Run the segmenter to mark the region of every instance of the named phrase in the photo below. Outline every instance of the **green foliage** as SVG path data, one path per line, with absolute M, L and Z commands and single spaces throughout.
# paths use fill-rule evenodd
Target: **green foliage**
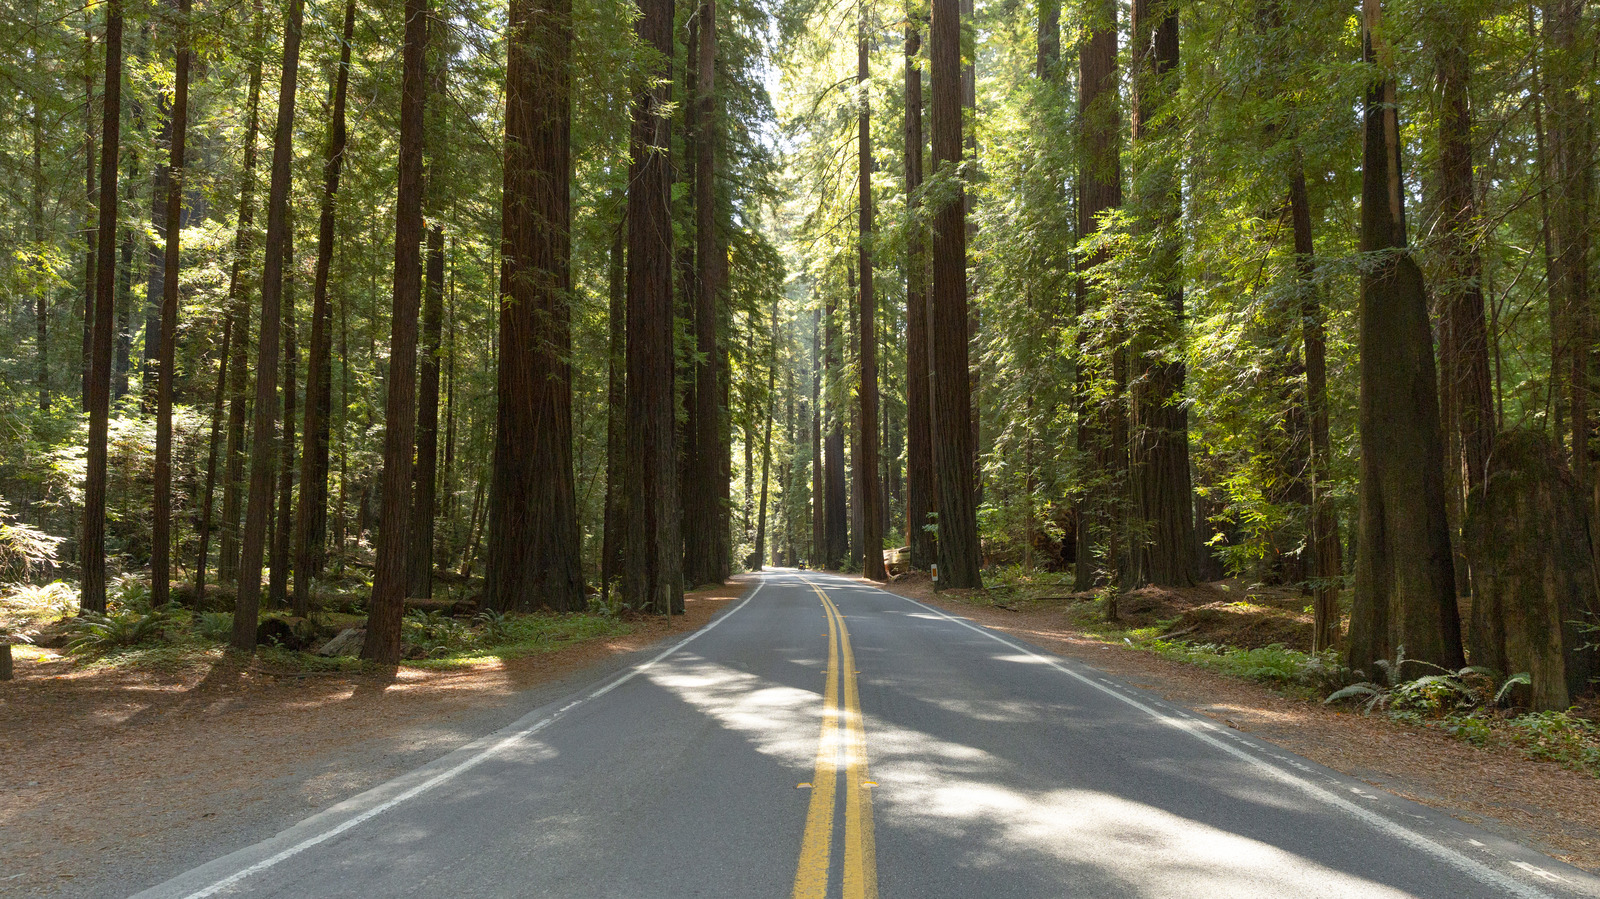
M 193 628 L 196 635 L 208 641 L 219 642 L 228 640 L 231 636 L 233 624 L 233 612 L 201 612 L 193 618 Z
M 166 628 L 172 621 L 170 614 L 163 610 L 143 611 L 129 607 L 103 615 L 87 612 L 69 624 L 68 629 L 73 636 L 66 646 L 68 652 L 78 654 L 100 653 L 157 641 L 163 636 Z

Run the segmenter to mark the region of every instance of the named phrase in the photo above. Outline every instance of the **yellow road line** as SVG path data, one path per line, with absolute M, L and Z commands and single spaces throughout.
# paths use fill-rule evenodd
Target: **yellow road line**
M 792 892 L 793 899 L 825 899 L 828 885 L 837 775 L 837 729 L 840 665 L 838 636 L 840 629 L 830 613 L 828 617 L 829 633 L 829 659 L 824 692 L 824 711 L 806 824 Z
M 869 777 L 865 737 L 853 651 L 843 615 L 820 587 L 807 580 L 822 601 L 829 624 L 830 653 L 821 740 L 818 753 L 817 769 L 793 896 L 797 899 L 825 899 L 834 815 L 834 798 L 839 749 L 844 751 L 845 795 L 845 838 L 843 865 L 843 899 L 877 899 L 878 891 L 871 793 L 867 786 Z M 842 746 L 838 735 L 840 717 L 845 725 Z M 843 706 L 838 705 L 842 671 Z

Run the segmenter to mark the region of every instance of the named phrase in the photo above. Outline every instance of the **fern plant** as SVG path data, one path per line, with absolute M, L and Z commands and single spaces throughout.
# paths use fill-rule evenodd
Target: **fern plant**
M 1330 694 L 1323 702 L 1330 704 L 1349 699 L 1358 699 L 1364 703 L 1364 714 L 1370 714 L 1375 710 L 1393 708 L 1436 713 L 1449 707 L 1461 711 L 1501 705 L 1515 686 L 1531 684 L 1531 677 L 1524 671 L 1501 680 L 1496 673 L 1482 666 L 1468 666 L 1454 671 L 1421 660 L 1405 658 L 1403 646 L 1398 649 L 1394 660 L 1378 660 L 1373 666 L 1382 676 L 1382 682 L 1371 680 L 1351 684 Z M 1401 677 L 1401 671 L 1407 663 L 1424 666 L 1437 671 L 1407 680 Z
M 74 635 L 65 648 L 70 653 L 101 652 L 121 647 L 138 645 L 159 638 L 172 618 L 163 610 L 144 612 L 132 609 L 122 609 L 105 615 L 86 613 L 68 625 L 68 629 Z

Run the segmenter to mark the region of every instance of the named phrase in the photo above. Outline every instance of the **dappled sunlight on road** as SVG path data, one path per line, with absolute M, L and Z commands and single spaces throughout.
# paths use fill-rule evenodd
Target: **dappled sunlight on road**
M 727 728 L 744 736 L 755 750 L 803 770 L 809 769 L 816 753 L 817 723 L 821 708 L 820 693 L 770 682 L 758 676 L 690 655 L 645 673 L 645 677 Z M 797 671 L 816 671 L 816 684 L 820 692 L 826 660 L 796 660 Z

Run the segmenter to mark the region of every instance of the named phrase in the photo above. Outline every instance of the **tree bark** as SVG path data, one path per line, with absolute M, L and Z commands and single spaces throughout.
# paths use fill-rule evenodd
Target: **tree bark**
M 842 568 L 849 553 L 849 526 L 844 454 L 844 421 L 847 411 L 834 399 L 842 389 L 840 352 L 836 301 L 830 294 L 824 314 L 824 379 L 823 390 L 828 411 L 828 430 L 824 443 L 825 516 L 824 529 L 825 544 L 824 567 L 830 569 Z
M 1407 251 L 1394 79 L 1388 72 L 1389 51 L 1380 29 L 1380 0 L 1364 0 L 1364 51 L 1373 76 L 1365 101 L 1361 250 L 1366 256 L 1361 274 L 1360 321 L 1360 527 L 1348 647 L 1350 668 L 1372 672 L 1375 660 L 1393 659 L 1402 648 L 1407 658 L 1453 669 L 1464 664 L 1443 484 L 1443 448 L 1433 350 L 1425 288 L 1420 270 Z M 1391 679 L 1411 673 L 1390 671 Z
M 766 420 L 763 442 L 759 500 L 753 556 L 754 562 L 753 569 L 759 571 L 766 565 L 767 510 L 769 475 L 771 461 L 773 422 L 776 410 L 776 381 L 778 329 L 778 316 L 777 297 L 773 297 L 770 314 L 772 347 L 769 360 Z
M 308 615 L 312 580 L 321 574 L 326 562 L 327 514 L 330 461 L 332 330 L 328 286 L 336 234 L 337 197 L 342 171 L 347 137 L 346 110 L 351 51 L 356 7 L 355 0 L 346 0 L 337 70 L 323 166 L 324 182 L 320 197 L 317 255 L 315 266 L 307 372 L 299 503 L 295 523 L 293 606 L 296 616 Z
M 931 420 L 932 410 L 928 323 L 929 307 L 927 287 L 926 232 L 920 219 L 924 144 L 922 118 L 923 108 L 922 73 L 918 62 L 921 40 L 917 22 L 910 18 L 906 30 L 905 103 L 905 165 L 908 214 L 907 257 L 906 367 L 907 375 L 907 531 L 911 567 L 925 570 L 937 561 L 936 542 L 928 527 L 937 507 L 933 459 Z
M 258 50 L 252 49 L 249 73 L 249 102 L 234 250 L 228 294 L 228 315 L 232 316 L 233 356 L 228 362 L 230 398 L 223 484 L 222 531 L 219 543 L 218 581 L 231 584 L 237 580 L 239 557 L 238 539 L 244 462 L 243 447 L 246 432 L 249 398 L 249 340 L 251 317 L 247 302 L 246 270 L 255 240 L 254 229 L 257 146 L 259 131 L 259 104 L 262 81 L 262 62 Z M 265 17 L 261 0 L 256 0 L 252 48 L 260 48 L 264 37 Z
M 285 251 L 289 231 L 288 204 L 292 174 L 292 146 L 297 80 L 304 0 L 290 0 L 284 33 L 282 69 L 269 190 L 261 299 L 261 324 L 256 367 L 249 482 L 231 646 L 246 653 L 255 649 L 261 590 L 261 574 L 267 525 L 272 506 L 277 444 L 276 398 L 280 349 L 280 329 L 272 325 L 280 321 Z M 366 645 L 374 643 L 370 630 Z
M 871 186 L 871 174 L 873 166 L 869 100 L 866 87 L 869 74 L 869 40 L 865 11 L 863 6 L 858 12 L 858 216 L 858 257 L 859 277 L 857 342 L 859 346 L 858 432 L 860 445 L 855 474 L 858 481 L 862 513 L 863 573 L 870 580 L 887 581 L 883 561 L 882 487 L 879 474 L 878 420 L 879 416 L 876 304 L 873 263 L 874 217 Z
M 810 392 L 812 469 L 811 547 L 807 562 L 813 567 L 820 569 L 828 567 L 827 516 L 827 495 L 822 432 L 822 407 L 821 394 L 823 350 L 822 346 L 823 332 L 820 309 L 814 307 L 812 311 L 811 394 Z
M 938 545 L 940 585 L 947 587 L 981 587 L 981 559 L 976 520 L 975 473 L 968 346 L 969 342 L 967 310 L 965 193 L 957 179 L 957 188 L 933 214 L 933 282 L 930 307 L 930 350 L 932 374 L 932 448 L 938 484 Z M 961 64 L 959 0 L 934 0 L 930 44 L 932 103 L 932 160 L 940 177 L 959 179 L 962 157 Z
M 177 0 L 178 28 L 174 97 L 171 124 L 170 162 L 165 205 L 163 265 L 164 269 L 158 351 L 156 356 L 157 378 L 156 438 L 152 513 L 152 605 L 159 607 L 169 603 L 171 582 L 172 444 L 172 409 L 179 285 L 181 217 L 183 202 L 189 83 L 191 59 L 190 36 L 191 0 Z
M 121 0 L 109 0 L 106 15 L 106 57 L 102 125 L 101 170 L 96 297 L 91 353 L 91 371 L 87 405 L 89 417 L 83 528 L 80 553 L 82 576 L 80 605 L 83 611 L 104 614 L 107 610 L 105 554 L 105 518 L 109 417 L 115 283 L 115 266 L 120 135 L 123 21 Z
M 629 207 L 627 344 L 628 460 L 622 593 L 626 605 L 662 614 L 681 613 L 683 606 L 682 548 L 675 417 L 676 396 L 670 170 L 671 126 L 669 112 L 673 51 L 673 0 L 641 0 L 636 35 L 659 55 L 651 73 L 652 83 L 635 95 L 632 120 Z
M 1077 505 L 1078 525 L 1074 589 L 1083 592 L 1122 572 L 1119 543 L 1120 494 L 1126 461 L 1119 451 L 1122 388 L 1116 358 L 1098 358 L 1088 345 L 1097 342 L 1116 346 L 1114 336 L 1097 341 L 1083 333 L 1090 312 L 1104 302 L 1097 289 L 1080 282 L 1078 290 L 1080 329 L 1077 369 L 1078 423 L 1077 442 L 1086 470 Z M 1078 111 L 1082 154 L 1078 176 L 1078 233 L 1083 240 L 1101 230 L 1101 216 L 1122 205 L 1120 137 L 1121 129 L 1117 95 L 1117 5 L 1109 0 L 1088 0 L 1084 8 L 1090 32 L 1080 51 Z M 1104 251 L 1080 259 L 1080 270 L 1086 272 L 1105 261 Z M 1096 399 L 1096 383 L 1112 380 L 1111 400 Z
M 1184 306 L 1179 230 L 1182 201 L 1179 174 L 1172 158 L 1158 151 L 1134 183 L 1142 228 L 1155 233 L 1155 244 L 1148 263 L 1155 271 L 1163 306 L 1144 317 L 1147 331 L 1133 336 L 1140 371 L 1132 379 L 1129 477 L 1133 512 L 1138 517 L 1131 555 L 1133 563 L 1128 585 L 1188 586 L 1194 582 L 1197 572 L 1193 493 L 1190 471 L 1187 410 L 1183 397 L 1186 380 Z M 1179 54 L 1178 12 L 1170 0 L 1133 0 L 1132 11 L 1134 103 L 1130 114 L 1134 144 L 1164 139 L 1172 130 L 1162 116 L 1177 89 Z
M 83 69 L 84 89 L 84 142 L 86 206 L 83 227 L 86 236 L 83 323 L 81 347 L 80 406 L 86 414 L 89 410 L 94 320 L 96 303 L 98 241 L 97 216 L 98 194 L 95 173 L 94 107 L 93 82 L 93 39 L 91 28 L 92 10 L 86 10 Z
M 295 257 L 293 247 L 293 224 L 287 228 L 284 250 L 285 258 L 284 264 L 285 274 L 281 328 L 284 355 L 282 401 L 282 438 L 280 442 L 277 476 L 278 511 L 271 542 L 268 595 L 269 606 L 280 607 L 286 605 L 288 600 L 290 553 L 293 522 L 293 492 L 295 468 L 295 433 L 298 354 L 297 329 L 295 306 Z
M 366 636 L 361 652 L 362 659 L 384 665 L 396 665 L 401 659 L 401 622 L 408 585 L 413 465 L 416 423 L 417 336 L 422 287 L 423 197 L 423 165 L 429 5 L 427 0 L 406 0 L 402 61 L 402 79 L 393 280 L 393 305 L 386 393 L 384 450 L 376 560 Z
M 440 395 L 440 352 L 442 328 L 444 281 L 444 243 L 442 226 L 436 223 L 428 230 L 424 299 L 422 315 L 422 345 L 419 357 L 419 403 L 417 416 L 409 581 L 408 596 L 431 599 L 437 502 L 438 418 Z
M 719 445 L 727 410 L 721 407 L 718 380 L 720 366 L 718 324 L 720 299 L 725 278 L 721 265 L 726 257 L 717 228 L 716 182 L 717 140 L 715 94 L 715 65 L 717 41 L 714 0 L 703 0 L 699 8 L 693 97 L 695 246 L 694 315 L 696 349 L 691 401 L 689 468 L 684 497 L 684 577 L 686 584 L 721 583 L 729 573 L 731 535 L 726 527 L 720 527 L 720 495 L 716 485 L 722 474 L 722 457 L 729 450 Z
M 621 571 L 623 498 L 626 445 L 626 322 L 627 300 L 626 275 L 626 196 L 620 193 L 615 198 L 617 217 L 609 259 L 608 310 L 608 379 L 606 476 L 600 586 L 602 602 L 609 602 L 614 580 Z
M 233 317 L 225 312 L 224 316 L 222 340 L 219 352 L 217 381 L 213 401 L 205 482 L 200 514 L 199 543 L 195 573 L 195 602 L 198 609 L 205 596 L 210 539 L 215 498 L 215 485 L 229 361 L 233 342 Z

